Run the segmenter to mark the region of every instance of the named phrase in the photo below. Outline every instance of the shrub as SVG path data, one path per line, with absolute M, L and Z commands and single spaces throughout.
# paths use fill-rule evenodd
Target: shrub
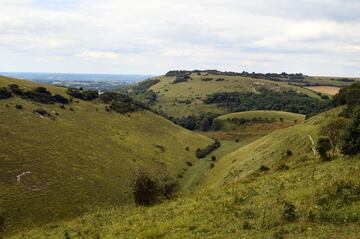
M 287 156 L 292 156 L 293 154 L 294 153 L 290 150 L 287 150 L 286 153 Z
M 324 209 L 336 208 L 340 208 L 349 205 L 350 203 L 359 202 L 360 200 L 360 184 L 349 180 L 340 180 L 336 181 L 331 185 L 327 187 L 321 192 L 316 195 L 316 203 Z
M 187 150 L 185 151 L 189 151 L 189 147 L 184 148 Z
M 353 118 L 351 123 L 348 128 L 347 128 L 343 138 L 343 142 L 341 148 L 341 152 L 346 155 L 355 155 L 360 153 L 360 110 L 353 114 Z
M 19 110 L 23 109 L 23 106 L 20 104 L 16 104 L 15 108 L 17 109 L 21 109 Z
M 13 96 L 12 95 L 12 94 L 7 88 L 3 87 L 1 88 L 0 89 L 0 99 L 7 99 Z
M 136 177 L 133 183 L 133 193 L 136 205 L 143 206 L 150 206 L 164 199 L 170 199 L 174 197 L 179 188 L 179 184 L 168 177 L 164 178 L 161 183 L 159 179 L 149 175 L 148 173 L 140 172 Z
M 331 141 L 329 137 L 324 136 L 320 136 L 317 142 L 316 149 L 318 152 L 321 158 L 321 159 L 326 161 L 329 160 L 329 157 L 327 153 L 332 147 Z
M 54 101 L 61 104 L 68 104 L 70 103 L 69 99 L 66 98 L 61 95 L 56 94 L 56 95 L 53 96 Z
M 192 163 L 188 161 L 188 162 L 185 163 L 189 166 L 193 166 L 193 164 Z
M 97 91 L 88 90 L 86 91 L 81 90 L 83 89 L 69 88 L 66 93 L 75 98 L 81 99 L 86 101 L 90 101 L 95 99 L 99 97 L 99 95 Z
M 292 222 L 296 220 L 297 219 L 296 208 L 294 204 L 293 206 L 293 204 L 289 202 L 285 202 L 284 204 L 283 213 L 283 219 L 287 221 Z
M 264 172 L 271 170 L 268 168 L 270 167 L 268 167 L 264 165 L 262 165 L 259 169 L 259 171 Z
M 140 173 L 135 179 L 133 183 L 133 193 L 136 205 L 140 205 L 149 206 L 155 204 L 159 199 L 160 189 L 160 185 L 157 179 L 154 178 L 144 173 Z
M 212 156 L 211 159 L 212 161 L 216 161 L 216 156 Z
M 35 112 L 33 113 L 36 113 L 42 116 L 46 117 L 50 117 L 52 115 L 49 113 L 44 109 L 37 109 L 33 111 Z
M 199 159 L 201 159 L 205 157 L 212 152 L 221 146 L 221 145 L 220 141 L 216 140 L 214 140 L 216 141 L 212 144 L 203 149 L 197 149 L 196 152 L 196 157 Z

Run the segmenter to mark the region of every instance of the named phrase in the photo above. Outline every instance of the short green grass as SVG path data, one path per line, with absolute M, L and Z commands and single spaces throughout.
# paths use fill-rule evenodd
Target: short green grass
M 304 115 L 289 112 L 277 111 L 258 110 L 256 110 L 258 111 L 252 111 L 240 112 L 232 113 L 224 115 L 218 117 L 219 120 L 226 120 L 234 118 L 240 118 L 244 119 L 251 120 L 255 118 L 259 118 L 272 120 L 273 119 L 276 121 L 280 121 L 281 118 L 285 122 L 292 122 L 296 121 L 297 122 L 302 122 L 306 119 Z
M 177 126 L 161 117 L 149 112 L 145 111 L 122 115 L 105 111 L 105 105 L 98 102 L 75 101 L 62 110 L 58 104 L 46 105 L 14 97 L 7 100 L 0 100 L 0 214 L 5 217 L 5 225 L 6 233 L 56 220 L 77 216 L 96 207 L 124 204 L 132 201 L 130 190 L 130 184 L 137 170 L 142 169 L 155 173 L 159 171 L 163 173 L 167 172 L 174 177 L 184 169 L 187 161 L 196 161 L 195 150 L 207 146 L 212 140 Z M 31 82 L 0 77 L 0 87 L 15 83 L 24 88 L 30 89 L 41 85 Z M 53 115 L 58 114 L 55 120 L 40 117 L 32 111 L 39 108 L 43 108 Z M 54 93 L 65 94 L 66 89 L 59 87 L 45 85 L 47 89 Z M 19 184 L 17 176 L 27 172 L 31 172 L 23 176 Z M 22 104 L 23 110 L 15 109 L 15 104 Z M 184 149 L 189 146 L 189 151 Z
M 301 124 L 277 131 L 249 144 L 222 158 L 207 175 L 206 179 L 197 190 L 187 194 L 182 194 L 176 199 L 151 207 L 127 207 L 100 209 L 94 213 L 88 214 L 71 221 L 54 223 L 15 235 L 14 238 L 61 238 L 65 237 L 84 238 L 300 238 L 358 238 L 360 221 L 360 201 L 344 203 L 336 207 L 325 210 L 318 205 L 317 198 L 325 196 L 326 189 L 332 188 L 335 182 L 343 180 L 359 183 L 360 161 L 359 156 L 351 157 L 336 156 L 331 162 L 322 162 L 312 154 L 311 147 L 310 134 L 316 141 L 318 128 L 324 121 L 337 116 L 339 109 L 312 118 Z M 289 202 L 295 206 L 296 219 L 290 222 L 284 218 L 284 202 Z M 259 171 L 260 165 L 266 165 L 271 169 L 266 172 Z M 288 170 L 281 170 L 277 167 L 284 164 L 288 166 Z M 288 149 L 294 153 L 290 155 L 284 154 Z

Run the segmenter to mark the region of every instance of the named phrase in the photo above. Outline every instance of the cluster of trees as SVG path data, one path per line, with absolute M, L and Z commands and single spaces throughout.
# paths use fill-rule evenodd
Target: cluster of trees
M 200 74 L 200 73 L 207 74 L 217 75 L 234 76 L 246 77 L 262 79 L 266 79 L 274 81 L 302 81 L 304 80 L 306 76 L 301 73 L 289 74 L 284 72 L 280 74 L 276 73 L 257 73 L 253 72 L 251 73 L 244 71 L 240 73 L 238 72 L 225 71 L 213 70 L 195 70 L 193 71 L 170 71 L 165 75 L 168 76 L 189 75 L 193 73 Z
M 231 112 L 239 112 L 253 110 L 278 110 L 302 114 L 308 115 L 312 115 L 328 109 L 331 107 L 330 101 L 324 100 L 320 100 L 310 97 L 305 94 L 299 93 L 292 91 L 276 92 L 265 89 L 259 89 L 260 93 L 258 94 L 250 92 L 222 92 L 209 95 L 204 102 L 206 104 L 216 104 L 220 107 L 228 108 Z
M 174 123 L 183 127 L 189 130 L 198 130 L 202 131 L 215 130 L 220 130 L 222 126 L 222 125 L 221 121 L 215 119 L 219 116 L 219 114 L 213 113 L 207 112 L 209 113 L 202 113 L 199 115 L 192 115 L 185 117 L 180 118 L 176 118 L 169 116 L 162 112 L 162 113 L 159 114 L 161 115 Z
M 136 92 L 142 93 L 148 90 L 148 89 L 154 85 L 155 85 L 161 81 L 158 79 L 148 79 L 139 83 L 134 87 L 131 89 Z
M 134 87 L 131 90 L 129 94 L 131 97 L 137 100 L 146 104 L 150 105 L 154 104 L 157 100 L 157 95 L 153 90 L 149 90 L 150 87 L 161 81 L 157 79 L 149 79 L 139 83 Z
M 38 87 L 32 90 L 25 90 L 21 88 L 16 84 L 12 84 L 7 87 L 4 87 L 0 89 L 0 99 L 10 98 L 13 94 L 14 95 L 18 96 L 24 99 L 28 99 L 45 104 L 54 104 L 52 103 L 69 104 L 70 100 L 66 98 L 61 95 L 56 94 L 54 95 L 44 87 Z
M 86 101 L 90 101 L 98 98 L 99 97 L 99 93 L 97 91 L 89 90 L 84 90 L 81 88 L 68 88 L 67 93 L 68 94 L 73 97 L 79 99 L 85 100 Z
M 203 149 L 198 148 L 195 153 L 197 158 L 200 159 L 204 158 L 209 154 L 221 146 L 221 145 L 220 141 L 216 140 L 215 141 L 215 142 Z
M 341 89 L 339 93 L 334 97 L 333 102 L 335 106 L 346 105 L 345 110 L 341 113 L 339 118 L 332 119 L 320 128 L 320 136 L 317 145 L 317 150 L 323 160 L 328 160 L 331 158 L 328 153 L 332 148 L 332 155 L 334 155 L 337 147 L 340 146 L 341 153 L 345 155 L 355 155 L 360 153 L 360 83 L 355 83 L 348 87 Z
M 190 80 L 190 76 L 192 73 L 192 71 L 185 71 L 181 70 L 179 71 L 170 71 L 165 74 L 165 76 L 172 77 L 176 77 L 174 81 L 173 80 L 173 84 L 175 84 L 188 81 L 189 78 Z
M 133 183 L 132 191 L 136 205 L 141 206 L 150 206 L 157 203 L 161 202 L 163 200 L 170 199 L 174 197 L 179 188 L 178 183 L 173 180 L 169 177 L 158 178 L 154 176 L 152 176 L 148 173 L 144 172 L 139 172 L 136 176 Z
M 110 92 L 104 92 L 106 93 L 100 95 L 100 100 L 104 103 L 108 104 L 110 105 L 105 107 L 107 111 L 112 111 L 123 114 L 137 111 L 142 110 L 147 108 L 146 106 L 139 102 L 134 100 L 130 97 L 126 95 L 118 93 Z
M 246 123 L 254 122 L 259 123 L 269 123 L 274 122 L 277 120 L 274 118 L 269 119 L 267 118 L 255 117 L 251 119 L 239 118 L 228 118 L 227 121 L 238 125 L 242 125 Z M 283 122 L 283 118 L 280 118 L 279 121 Z

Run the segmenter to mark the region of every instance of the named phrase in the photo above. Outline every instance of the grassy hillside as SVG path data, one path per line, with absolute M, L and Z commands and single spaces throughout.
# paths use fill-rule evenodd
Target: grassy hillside
M 340 108 L 312 118 L 301 124 L 285 129 L 279 130 L 241 148 L 220 160 L 210 172 L 203 183 L 203 189 L 187 195 L 181 195 L 176 200 L 163 203 L 150 208 L 140 207 L 115 208 L 87 215 L 68 222 L 52 224 L 18 234 L 14 238 L 68 237 L 109 238 L 115 237 L 124 238 L 358 238 L 360 218 L 360 198 L 359 187 L 360 156 L 351 157 L 337 156 L 331 161 L 323 162 L 313 155 L 311 138 L 317 140 L 319 126 L 331 118 L 337 117 Z M 260 170 L 261 165 L 269 168 Z
M 132 201 L 129 191 L 129 185 L 136 171 L 141 168 L 154 172 L 168 173 L 174 177 L 188 167 L 186 162 L 195 160 L 195 149 L 207 146 L 212 140 L 179 127 L 161 117 L 147 111 L 140 111 L 130 114 L 122 114 L 105 111 L 105 104 L 96 101 L 86 101 L 74 99 L 72 103 L 61 108 L 59 104 L 43 104 L 15 96 L 8 99 L 0 99 L 0 136 L 1 140 L 0 149 L 0 213 L 5 219 L 6 233 L 21 228 L 27 228 L 47 222 L 77 216 L 96 207 L 116 205 Z M 32 89 L 41 85 L 32 82 L 0 77 L 0 88 L 12 84 L 17 84 L 24 89 Z M 45 86 L 50 91 L 68 97 L 65 87 Z M 33 111 L 39 109 L 46 110 L 52 117 L 43 116 Z M 18 109 L 15 105 L 21 105 L 23 109 Z M 189 150 L 184 149 L 189 146 Z
M 281 118 L 285 122 L 287 121 L 292 122 L 296 121 L 301 122 L 305 120 L 305 116 L 304 115 L 287 112 L 278 111 L 274 111 L 258 110 L 260 111 L 255 111 L 239 112 L 223 115 L 218 117 L 219 120 L 225 120 L 233 118 L 237 118 L 248 119 L 250 120 L 256 118 L 269 119 L 273 119 L 279 122 Z
M 256 93 L 259 88 L 265 88 L 269 90 L 276 91 L 294 90 L 299 93 L 303 93 L 315 98 L 320 98 L 317 94 L 307 89 L 291 85 L 285 82 L 276 82 L 268 80 L 250 78 L 246 77 L 219 75 L 214 75 L 206 73 L 192 73 L 189 80 L 185 82 L 173 83 L 176 78 L 175 76 L 164 76 L 153 78 L 159 81 L 150 87 L 149 90 L 151 90 L 157 94 L 157 101 L 154 106 L 155 109 L 164 111 L 166 113 L 174 117 L 179 117 L 206 112 L 211 112 L 223 114 L 228 112 L 224 109 L 219 108 L 214 105 L 208 105 L 202 103 L 208 95 L 219 92 L 254 92 Z

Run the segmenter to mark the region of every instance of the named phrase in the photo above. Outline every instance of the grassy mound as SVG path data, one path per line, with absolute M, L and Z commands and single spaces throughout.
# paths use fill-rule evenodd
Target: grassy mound
M 98 100 L 90 101 L 75 99 L 69 105 L 51 104 L 44 104 L 31 100 L 14 96 L 7 99 L 0 99 L 0 136 L 2 140 L 0 146 L 0 215 L 5 218 L 5 231 L 9 232 L 22 228 L 26 228 L 52 221 L 77 216 L 96 207 L 100 207 L 123 204 L 132 201 L 129 191 L 129 185 L 137 169 L 145 169 L 150 172 L 166 172 L 174 178 L 187 167 L 187 162 L 196 161 L 195 152 L 197 148 L 204 148 L 213 141 L 184 129 L 158 116 L 145 110 L 127 114 L 120 114 L 110 110 Z M 24 89 L 31 90 L 40 86 L 46 87 L 49 92 L 69 98 L 66 88 L 37 84 L 32 82 L 0 77 L 0 87 L 6 87 L 10 84 L 16 84 Z

